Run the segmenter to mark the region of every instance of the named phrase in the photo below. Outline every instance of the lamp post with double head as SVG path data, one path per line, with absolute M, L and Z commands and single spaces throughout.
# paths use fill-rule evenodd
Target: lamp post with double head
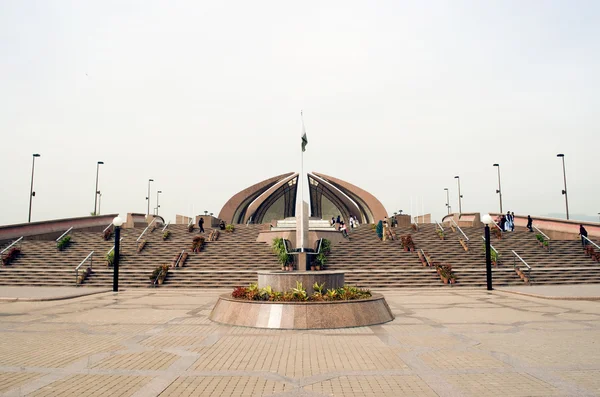
M 557 158 L 558 157 L 562 158 L 563 171 L 564 183 L 564 190 L 562 190 L 562 194 L 565 196 L 566 212 L 566 219 L 569 220 L 569 211 L 568 202 L 567 191 L 566 174 L 565 165 L 564 154 L 557 154 Z
M 95 185 L 95 197 L 94 210 L 93 214 L 96 215 L 98 215 L 97 206 L 97 202 L 98 196 L 100 193 L 98 190 L 99 169 L 99 165 L 101 165 L 105 163 L 102 161 L 98 161 L 97 164 L 96 184 Z
M 157 217 L 159 214 L 159 207 L 160 209 L 159 200 L 159 194 L 160 194 L 163 192 L 159 190 L 157 192 L 157 199 L 156 203 L 157 201 L 156 213 Z
M 40 154 L 35 153 L 33 156 L 32 170 L 31 181 L 30 196 L 29 211 L 28 222 L 32 222 L 31 221 L 32 198 L 35 196 L 35 192 L 33 190 L 34 172 L 35 162 L 35 158 L 41 156 Z
M 447 208 L 447 214 L 450 214 L 449 196 L 449 190 L 448 188 L 444 188 L 445 192 L 446 190 L 447 196 L 446 206 Z
M 485 225 L 485 246 L 486 268 L 486 278 L 487 290 L 493 290 L 492 283 L 491 253 L 490 232 L 490 228 L 489 226 L 492 222 L 492 217 L 488 214 L 486 214 L 482 217 L 482 221 Z
M 458 184 L 458 188 L 459 210 L 459 219 L 462 213 L 462 205 L 461 201 L 463 196 L 461 195 L 460 182 L 460 177 L 458 176 L 453 177 L 456 179 L 457 179 Z
M 147 206 L 147 218 L 149 217 L 150 203 L 150 183 L 154 181 L 153 179 L 149 179 L 148 182 L 148 193 L 146 199 L 148 201 Z
M 113 276 L 113 292 L 118 292 L 119 267 L 120 247 L 120 228 L 124 222 L 119 216 L 118 216 L 113 219 L 115 241 L 114 246 L 114 253 Z
M 496 163 L 497 164 L 493 164 L 494 167 L 497 167 L 498 173 L 498 188 L 496 191 L 497 194 L 499 194 L 500 210 L 500 214 L 504 213 L 503 212 L 502 205 L 502 197 L 501 186 L 500 169 L 500 165 Z

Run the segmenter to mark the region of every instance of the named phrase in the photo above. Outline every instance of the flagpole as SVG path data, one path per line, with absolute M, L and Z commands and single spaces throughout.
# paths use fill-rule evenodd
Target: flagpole
M 301 238 L 300 245 L 300 252 L 304 252 L 304 220 L 303 189 L 303 155 L 304 151 L 301 146 L 301 167 L 300 174 L 298 180 L 300 184 L 300 228 L 301 232 L 300 234 Z M 304 135 L 304 128 L 303 113 L 301 109 L 301 111 L 302 132 Z

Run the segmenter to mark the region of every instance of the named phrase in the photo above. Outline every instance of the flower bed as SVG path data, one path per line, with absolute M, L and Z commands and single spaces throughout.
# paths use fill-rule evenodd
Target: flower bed
M 368 289 L 360 289 L 356 287 L 346 285 L 336 289 L 329 289 L 325 290 L 325 283 L 320 284 L 316 283 L 313 286 L 314 294 L 308 295 L 301 282 L 296 282 L 296 288 L 283 292 L 273 291 L 270 286 L 259 288 L 257 284 L 252 284 L 247 287 L 236 287 L 230 296 L 236 299 L 256 301 L 270 301 L 293 302 L 320 301 L 340 301 L 364 299 L 371 298 L 372 294 Z

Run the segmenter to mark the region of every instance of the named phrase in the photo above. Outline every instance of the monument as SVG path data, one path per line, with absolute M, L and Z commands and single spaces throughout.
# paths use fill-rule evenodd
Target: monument
M 308 294 L 312 293 L 313 286 L 324 285 L 335 290 L 344 286 L 344 271 L 309 271 L 311 256 L 319 253 L 309 248 L 309 205 L 304 199 L 303 153 L 308 142 L 303 124 L 302 146 L 300 174 L 290 173 L 271 178 L 244 190 L 230 199 L 221 210 L 220 218 L 233 223 L 261 223 L 277 211 L 285 218 L 289 218 L 294 207 L 295 222 L 286 222 L 295 227 L 295 242 L 293 254 L 296 258 L 296 271 L 258 271 L 258 288 L 279 291 L 290 291 L 296 286 L 304 286 Z M 262 301 L 238 299 L 226 294 L 220 296 L 209 318 L 213 321 L 226 324 L 262 328 L 285 329 L 309 329 L 353 327 L 380 324 L 395 319 L 382 294 L 373 294 L 369 299 L 326 301 Z M 332 205 L 344 219 L 359 215 L 362 223 L 371 222 L 385 217 L 385 210 L 379 201 L 363 190 L 337 179 L 314 173 L 308 175 L 312 215 L 323 218 L 324 210 L 331 212 Z

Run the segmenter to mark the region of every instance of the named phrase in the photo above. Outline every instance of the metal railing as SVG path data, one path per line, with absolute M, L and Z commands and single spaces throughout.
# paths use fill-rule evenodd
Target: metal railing
M 111 222 L 103 231 L 104 234 L 109 228 L 113 226 L 113 225 Z
M 1 255 L 2 255 L 6 252 L 11 248 L 21 241 L 25 237 L 21 236 L 20 238 L 16 240 L 8 246 L 1 251 L 0 254 Z
M 76 286 L 78 285 L 77 281 L 80 267 L 89 259 L 90 261 L 90 267 L 88 268 L 92 269 L 93 265 L 93 257 L 94 251 L 91 251 L 86 257 L 75 269 L 76 282 Z
M 167 229 L 170 224 L 170 221 L 168 221 L 163 228 L 162 231 L 163 232 Z
M 185 249 L 183 249 L 179 255 L 178 258 L 175 263 L 174 267 L 179 267 L 179 265 L 184 253 L 185 253 Z
M 550 243 L 550 238 L 538 228 L 537 227 L 532 225 L 533 228 L 540 234 L 544 237 L 545 241 L 549 242 L 546 244 L 548 248 L 548 252 L 550 252 L 550 248 L 549 241 Z
M 493 219 L 492 221 L 493 223 L 496 227 L 501 233 L 501 236 L 503 232 L 504 234 L 504 230 L 502 230 L 502 229 Z
M 592 244 L 594 246 L 599 250 L 600 250 L 600 246 L 599 246 L 588 238 L 589 237 L 583 236 L 581 237 L 584 238 L 587 242 Z
M 469 241 L 470 241 L 466 234 L 464 232 L 458 225 L 454 220 L 454 219 L 451 218 L 451 221 L 454 225 L 460 232 L 464 237 L 464 240 L 465 244 L 467 247 L 468 249 Z
M 108 251 L 106 255 L 108 256 L 114 249 L 115 247 L 113 244 L 113 247 Z M 120 238 L 119 242 L 121 243 L 123 239 L 124 238 Z
M 527 276 L 531 281 L 531 273 L 532 269 L 531 266 L 526 263 L 513 249 L 512 251 L 513 255 L 513 268 L 516 269 L 517 267 L 516 259 L 518 259 L 524 264 L 527 269 Z
M 497 251 L 495 247 L 494 249 L 494 247 L 490 241 L 490 248 L 495 252 L 497 257 L 499 257 L 498 253 L 498 249 Z M 481 236 L 481 238 L 485 244 L 485 236 Z
M 188 227 L 194 223 L 192 218 L 191 217 L 190 222 L 189 220 L 187 227 L 188 225 Z
M 420 249 L 420 252 L 425 260 L 425 263 L 426 261 L 428 267 L 431 267 L 431 264 L 428 259 L 426 254 L 425 253 L 423 249 Z
M 443 233 L 444 229 L 443 227 L 436 219 L 435 223 L 436 222 L 437 227 L 439 227 L 439 228 Z
M 146 232 L 150 227 L 158 218 L 154 218 L 151 222 L 144 230 L 137 239 L 136 242 L 140 242 L 139 241 Z
M 72 227 L 71 227 L 59 237 L 54 241 L 58 242 L 59 241 L 68 234 L 70 233 L 70 231 L 74 228 Z

